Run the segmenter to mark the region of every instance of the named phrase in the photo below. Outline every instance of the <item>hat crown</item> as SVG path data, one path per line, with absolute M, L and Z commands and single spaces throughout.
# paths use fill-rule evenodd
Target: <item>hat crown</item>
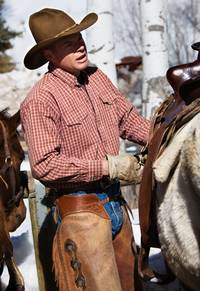
M 31 15 L 29 21 L 29 26 L 36 43 L 43 41 L 56 36 L 57 35 L 68 29 L 69 29 L 75 25 L 76 25 L 75 21 L 68 15 L 64 12 L 60 10 L 48 8 L 45 8 Z

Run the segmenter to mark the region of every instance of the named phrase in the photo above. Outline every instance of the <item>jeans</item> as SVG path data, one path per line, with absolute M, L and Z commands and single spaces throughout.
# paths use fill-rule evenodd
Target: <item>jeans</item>
M 120 230 L 123 223 L 123 212 L 121 207 L 121 203 L 118 201 L 113 201 L 115 200 L 105 203 L 103 206 L 110 218 L 112 227 L 112 236 L 114 237 L 119 231 Z M 101 200 L 103 200 L 109 197 L 115 196 L 119 194 L 120 190 L 120 186 L 119 183 L 116 183 L 110 187 L 108 193 L 106 192 L 99 193 L 95 193 L 97 197 Z M 87 192 L 83 191 L 78 191 L 73 193 L 67 194 L 70 195 L 76 195 L 76 196 L 88 194 Z M 57 222 L 59 225 L 60 221 L 60 218 L 58 218 Z M 53 207 L 52 212 L 54 214 L 55 209 Z
M 123 223 L 123 213 L 120 202 L 118 201 L 110 201 L 106 203 L 103 206 L 110 218 L 112 227 L 112 236 L 114 237 L 119 231 L 120 230 Z M 106 199 L 108 196 L 108 194 L 106 193 L 96 193 L 97 197 L 101 200 Z

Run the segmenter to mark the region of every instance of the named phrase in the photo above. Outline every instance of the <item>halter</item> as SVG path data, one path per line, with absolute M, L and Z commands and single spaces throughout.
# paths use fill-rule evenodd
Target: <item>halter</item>
M 4 195 L 3 200 L 6 201 L 6 206 L 9 208 L 17 204 L 23 195 L 23 192 L 21 188 L 19 192 L 19 193 L 16 194 L 16 185 L 15 168 L 14 168 L 8 144 L 7 134 L 6 133 L 6 129 L 4 124 L 0 119 L 0 125 L 2 129 L 3 133 L 4 147 L 5 158 L 4 163 L 0 170 L 0 183 L 3 183 L 4 187 L 7 191 L 4 191 L 10 195 Z

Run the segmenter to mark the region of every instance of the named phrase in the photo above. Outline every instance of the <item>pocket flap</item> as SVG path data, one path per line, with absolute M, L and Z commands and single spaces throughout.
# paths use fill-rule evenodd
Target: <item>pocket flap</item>
M 117 96 L 108 95 L 108 94 L 106 91 L 104 95 L 104 93 L 103 91 L 101 95 L 99 95 L 99 97 L 105 105 L 106 104 L 112 105 L 115 101 L 117 97 Z

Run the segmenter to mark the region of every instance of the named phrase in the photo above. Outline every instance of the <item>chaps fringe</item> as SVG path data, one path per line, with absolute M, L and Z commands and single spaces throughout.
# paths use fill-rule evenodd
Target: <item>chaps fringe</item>
M 55 274 L 55 278 L 57 286 L 59 287 L 59 291 L 63 291 L 68 289 L 66 289 L 67 281 L 67 273 L 65 269 L 64 258 L 63 254 L 62 253 L 61 242 L 59 238 L 59 227 L 55 235 L 53 243 L 53 252 L 52 256 L 53 260 L 53 270 Z

